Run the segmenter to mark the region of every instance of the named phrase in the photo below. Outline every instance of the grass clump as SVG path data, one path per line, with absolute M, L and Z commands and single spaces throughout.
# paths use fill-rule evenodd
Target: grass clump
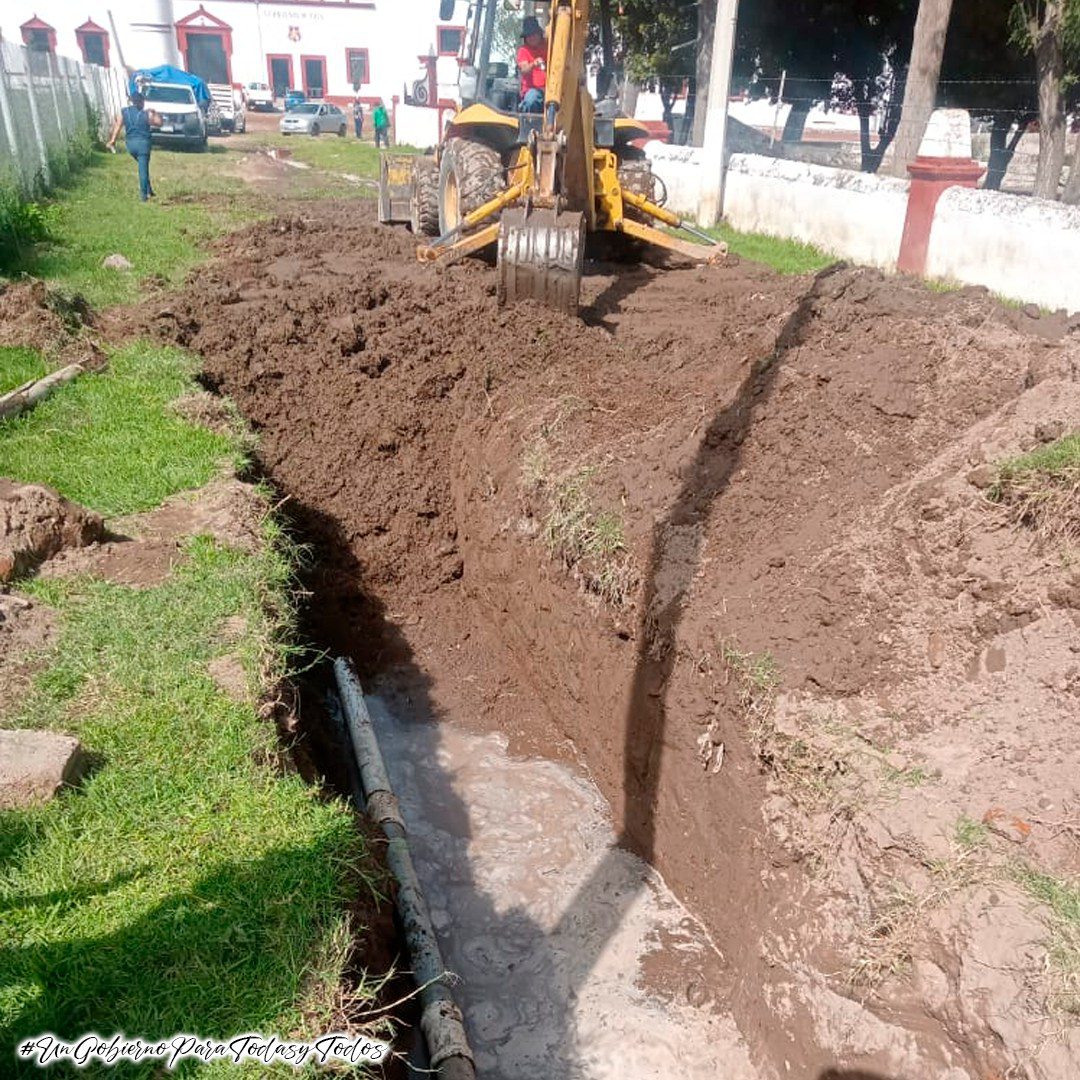
M 45 362 L 37 350 L 22 347 L 0 346 L 0 394 L 6 393 L 32 380 L 42 377 L 46 372 Z
M 814 273 L 836 262 L 836 258 L 807 243 L 760 234 L 739 232 L 724 222 L 715 227 L 704 230 L 711 235 L 726 242 L 730 253 L 754 262 L 763 263 L 783 274 L 797 274 Z
M 327 959 L 326 942 L 339 941 L 367 852 L 344 805 L 323 800 L 297 775 L 275 775 L 276 735 L 251 704 L 223 694 L 207 672 L 212 659 L 235 650 L 254 685 L 261 681 L 260 663 L 284 664 L 277 612 L 287 611 L 290 558 L 272 544 L 257 554 L 240 553 L 200 536 L 189 541 L 186 563 L 159 587 L 136 589 L 88 579 L 32 581 L 26 591 L 56 609 L 64 626 L 53 658 L 13 721 L 18 726 L 61 730 L 78 735 L 97 766 L 79 788 L 36 810 L 4 813 L 0 819 L 0 1025 L 5 1046 L 44 1029 L 69 1037 L 91 1029 L 154 1039 L 185 1030 L 219 1038 L 254 1029 L 282 1034 L 322 1029 L 332 1021 L 345 957 L 336 949 L 334 978 L 313 980 L 313 957 Z M 239 640 L 224 641 L 225 621 L 245 627 Z
M 765 733 L 772 715 L 776 697 L 781 683 L 781 673 L 775 658 L 767 651 L 757 654 L 740 650 L 734 642 L 724 642 L 721 646 L 721 657 L 735 679 L 739 704 L 745 719 L 749 721 L 753 732 L 759 740 Z
M 996 480 L 989 490 L 989 498 L 1008 507 L 1013 521 L 1034 530 L 1045 541 L 1072 545 L 1080 541 L 1080 432 L 1074 432 L 1044 446 L 1000 464 Z
M 1051 914 L 1048 922 L 1049 936 L 1046 944 L 1051 967 L 1050 1005 L 1074 1018 L 1080 1015 L 1080 883 L 1059 879 L 1026 865 L 1013 868 L 1013 879 L 1034 899 L 1045 905 Z
M 988 842 L 990 835 L 989 826 L 964 815 L 957 820 L 954 831 L 954 840 L 957 847 L 964 851 L 971 851 L 982 847 Z
M 631 568 L 622 518 L 614 511 L 598 511 L 593 503 L 589 487 L 597 469 L 585 468 L 565 476 L 550 486 L 547 513 L 543 522 L 543 536 L 550 553 L 578 575 L 587 591 L 593 592 L 606 602 L 617 607 L 625 603 L 631 584 Z
M 66 496 L 108 516 L 147 510 L 178 491 L 197 488 L 210 480 L 226 462 L 239 467 L 239 453 L 232 439 L 186 422 L 168 406 L 172 400 L 194 388 L 195 360 L 175 349 L 142 343 L 131 345 L 114 354 L 106 371 L 86 374 L 24 415 L 0 423 L 0 474 L 23 481 L 50 485 Z

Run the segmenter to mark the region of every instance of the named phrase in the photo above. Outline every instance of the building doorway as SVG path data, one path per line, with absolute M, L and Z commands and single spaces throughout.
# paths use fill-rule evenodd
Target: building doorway
M 325 57 L 303 56 L 301 60 L 304 93 L 309 100 L 324 98 L 326 91 L 326 64 Z
M 200 6 L 198 10 L 176 23 L 177 40 L 187 71 L 201 78 L 208 84 L 231 84 L 232 29 L 229 25 Z
M 272 55 L 268 58 L 268 74 L 272 93 L 275 99 L 284 98 L 286 91 L 293 88 L 293 78 L 292 57 L 285 55 Z
M 204 80 L 208 84 L 229 84 L 229 66 L 222 36 L 217 34 L 193 34 L 188 37 L 186 53 L 186 66 L 188 71 Z

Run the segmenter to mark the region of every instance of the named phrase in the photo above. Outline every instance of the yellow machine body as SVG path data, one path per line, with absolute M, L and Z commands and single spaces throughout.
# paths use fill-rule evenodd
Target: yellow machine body
M 568 311 L 577 311 L 586 236 L 599 232 L 618 233 L 698 261 L 714 261 L 727 247 L 696 230 L 652 200 L 652 174 L 630 142 L 649 136 L 647 129 L 629 118 L 604 121 L 608 145 L 597 147 L 595 104 L 584 86 L 586 45 L 589 19 L 589 0 L 553 0 L 548 34 L 547 75 L 543 111 L 539 116 L 504 112 L 481 101 L 456 112 L 439 149 L 439 236 L 417 250 L 421 261 L 450 262 L 497 243 L 500 298 L 505 302 L 531 298 Z M 422 171 L 435 168 L 431 158 L 411 161 L 391 154 L 380 190 L 380 219 L 418 221 L 417 186 L 423 187 Z M 634 159 L 647 191 L 632 191 L 619 173 Z M 406 198 L 405 171 L 413 171 L 412 217 L 400 217 Z M 690 232 L 704 242 L 689 243 L 656 225 Z

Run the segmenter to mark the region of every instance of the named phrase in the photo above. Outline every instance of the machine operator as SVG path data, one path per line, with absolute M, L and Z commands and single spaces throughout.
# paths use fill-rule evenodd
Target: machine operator
M 518 70 L 521 77 L 519 111 L 527 113 L 538 113 L 543 111 L 546 82 L 546 70 L 547 44 L 544 32 L 537 18 L 533 16 L 525 16 L 522 25 L 523 44 L 518 50 L 516 58 Z

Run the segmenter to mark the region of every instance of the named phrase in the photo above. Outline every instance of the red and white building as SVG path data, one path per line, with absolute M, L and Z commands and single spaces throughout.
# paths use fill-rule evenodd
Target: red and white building
M 416 85 L 429 102 L 456 97 L 457 69 L 469 0 L 457 0 L 454 19 L 439 21 L 439 0 L 21 0 L 1 0 L 0 31 L 4 39 L 95 64 L 133 69 L 168 63 L 196 73 L 208 81 L 239 85 L 249 82 L 269 83 L 279 98 L 288 87 L 303 90 L 308 97 L 324 97 L 343 103 L 359 95 L 372 102 L 413 95 Z

